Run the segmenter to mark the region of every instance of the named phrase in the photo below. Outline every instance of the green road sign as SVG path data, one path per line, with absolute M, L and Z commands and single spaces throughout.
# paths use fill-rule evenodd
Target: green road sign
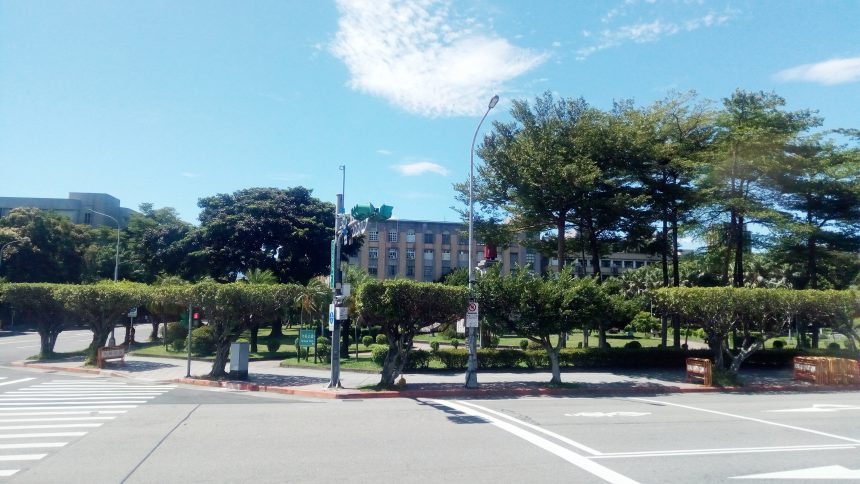
M 310 347 L 314 346 L 316 331 L 313 329 L 301 329 L 299 332 L 299 343 L 300 347 Z

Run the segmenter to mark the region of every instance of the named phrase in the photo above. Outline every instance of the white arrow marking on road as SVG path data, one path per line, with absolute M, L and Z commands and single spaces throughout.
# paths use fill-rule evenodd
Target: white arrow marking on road
M 815 404 L 811 407 L 790 409 L 770 410 L 767 412 L 776 413 L 786 412 L 803 413 L 838 412 L 838 411 L 851 410 L 860 410 L 860 406 L 848 405 L 826 404 Z
M 848 469 L 840 465 L 834 465 L 832 466 L 827 466 L 789 471 L 759 474 L 743 476 L 732 477 L 732 479 L 801 479 L 805 480 L 816 479 L 860 479 L 860 469 L 854 470 Z
M 620 411 L 618 412 L 583 412 L 572 414 L 564 414 L 565 416 L 572 417 L 617 417 L 615 416 L 624 417 L 638 417 L 652 414 L 649 412 L 630 412 Z

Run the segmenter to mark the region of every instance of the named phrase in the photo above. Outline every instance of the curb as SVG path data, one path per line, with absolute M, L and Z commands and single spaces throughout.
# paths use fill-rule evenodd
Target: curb
M 97 368 L 81 367 L 69 367 L 55 366 L 44 363 L 32 363 L 22 362 L 11 362 L 10 365 L 14 367 L 31 368 L 53 371 L 76 373 L 94 374 L 104 376 L 111 376 L 125 378 L 131 378 L 130 376 L 122 372 Z

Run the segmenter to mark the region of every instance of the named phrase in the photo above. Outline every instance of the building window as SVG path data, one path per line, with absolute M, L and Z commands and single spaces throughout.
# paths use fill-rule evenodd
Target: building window
M 424 235 L 424 243 L 427 244 L 433 244 L 434 242 L 434 234 L 431 232 L 426 232 Z
M 531 265 L 533 269 L 535 262 L 535 254 L 531 253 L 526 253 L 525 257 L 525 261 L 527 265 Z
M 468 237 L 459 236 L 458 239 L 458 244 L 461 245 L 468 245 Z
M 433 249 L 424 249 L 423 258 L 426 261 L 432 261 L 434 257 L 434 253 Z
M 623 263 L 624 268 L 634 268 L 634 261 L 630 260 L 624 260 Z
M 461 263 L 467 263 L 468 259 L 468 252 L 464 250 L 459 250 L 458 253 L 458 261 Z
M 424 267 L 424 272 L 423 272 L 425 280 L 429 280 L 433 278 L 433 268 L 430 266 L 426 266 L 428 267 Z
M 442 244 L 450 244 L 450 233 L 446 231 L 442 233 Z
M 510 264 L 512 268 L 516 265 L 519 264 L 519 253 L 517 252 L 510 252 Z
M 479 261 L 484 260 L 484 251 L 482 250 L 476 252 L 478 262 Z
M 415 249 L 413 248 L 407 248 L 406 251 L 406 259 L 409 260 L 414 260 L 415 258 Z
M 613 260 L 612 263 L 612 267 L 616 267 L 617 268 L 622 267 L 622 261 L 618 260 Z
M 451 259 L 451 251 L 447 249 L 443 249 L 442 254 L 442 261 L 450 261 Z
M 389 248 L 388 251 L 388 259 L 392 260 L 396 260 L 398 257 L 398 249 L 396 248 Z
M 91 225 L 91 214 L 90 212 L 86 212 L 84 216 L 84 223 L 89 225 L 90 223 Z
M 377 268 L 375 267 L 369 267 L 368 270 L 368 274 L 371 276 L 376 277 L 378 273 Z
M 414 277 L 414 266 L 407 266 L 406 269 L 406 275 L 410 277 Z
M 415 241 L 415 230 L 413 229 L 409 229 L 408 231 L 407 229 L 406 239 L 407 243 L 414 243 Z
M 640 268 L 644 266 L 646 262 L 637 260 L 636 262 L 635 260 L 635 268 Z
M 601 267 L 603 268 L 607 268 L 611 267 L 611 261 L 607 259 L 601 259 Z
M 394 243 L 398 242 L 398 232 L 395 230 L 390 230 L 388 233 L 388 242 L 392 242 Z
M 378 259 L 379 254 L 378 253 L 379 248 L 372 247 L 368 249 L 368 258 L 371 259 Z
M 397 275 L 397 266 L 395 265 L 390 265 L 388 268 L 388 276 L 393 277 Z
M 451 268 L 450 263 L 446 264 L 447 263 L 443 263 L 441 268 L 443 277 L 445 275 L 446 275 L 451 272 Z
M 378 230 L 377 229 L 373 229 L 368 231 L 368 240 L 371 242 L 378 242 L 379 238 Z

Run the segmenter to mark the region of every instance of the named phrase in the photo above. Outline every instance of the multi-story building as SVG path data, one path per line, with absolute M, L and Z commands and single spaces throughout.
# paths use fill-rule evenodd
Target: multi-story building
M 117 220 L 122 228 L 126 226 L 130 217 L 134 210 L 120 206 L 120 200 L 108 194 L 71 192 L 67 199 L 50 198 L 0 197 L 0 217 L 6 217 L 13 208 L 32 207 L 62 215 L 70 219 L 73 223 L 94 226 L 99 226 L 103 225 L 115 227 L 115 223 L 108 218 L 91 211 L 92 210 L 112 216 Z
M 368 271 L 372 275 L 382 279 L 399 277 L 422 281 L 435 281 L 457 268 L 468 267 L 469 253 L 467 229 L 462 223 L 406 220 L 388 220 L 380 222 L 369 222 L 366 230 L 364 243 L 356 257 L 351 258 L 350 263 Z M 534 250 L 522 246 L 518 243 L 526 238 L 522 234 L 517 241 L 498 253 L 497 261 L 502 264 L 502 271 L 508 274 L 513 267 L 527 268 L 531 270 L 539 269 L 543 263 L 541 256 Z M 477 240 L 472 247 L 474 264 L 484 259 L 485 244 Z

